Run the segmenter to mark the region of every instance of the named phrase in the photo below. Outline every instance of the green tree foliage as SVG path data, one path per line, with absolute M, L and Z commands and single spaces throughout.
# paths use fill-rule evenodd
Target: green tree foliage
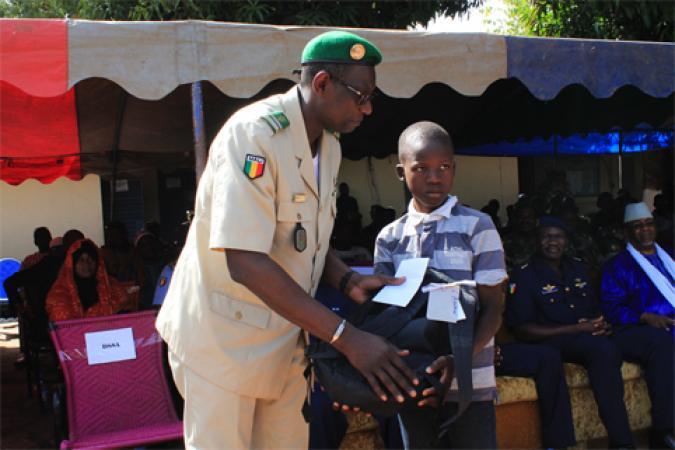
M 675 2 L 670 0 L 506 0 L 508 18 L 506 23 L 493 28 L 498 32 L 520 35 L 630 40 L 640 40 L 670 42 L 675 41 Z
M 365 1 L 323 1 L 311 0 L 289 1 L 240 0 L 236 1 L 212 0 L 0 0 L 0 17 L 70 18 L 110 20 L 180 20 L 195 19 L 288 25 L 343 26 L 402 29 L 419 23 L 426 24 L 437 15 L 447 15 L 453 17 L 481 4 L 483 0 Z

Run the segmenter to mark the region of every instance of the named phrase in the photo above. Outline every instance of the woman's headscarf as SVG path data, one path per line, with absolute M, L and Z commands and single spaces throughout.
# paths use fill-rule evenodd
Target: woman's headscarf
M 57 279 L 48 294 L 45 306 L 50 320 L 52 321 L 101 316 L 114 314 L 123 309 L 130 309 L 127 295 L 122 285 L 117 281 L 108 276 L 101 254 L 97 246 L 90 239 L 83 239 L 73 243 L 67 251 L 65 260 Z M 75 261 L 86 252 L 97 261 L 95 276 L 87 279 L 77 277 L 74 270 Z
M 97 287 L 97 269 L 91 277 L 83 278 L 78 275 L 75 267 L 80 258 L 86 253 L 98 266 L 99 257 L 99 253 L 93 242 L 84 240 L 78 249 L 72 253 L 73 275 L 79 298 L 83 308 L 85 311 L 98 302 L 99 299 Z

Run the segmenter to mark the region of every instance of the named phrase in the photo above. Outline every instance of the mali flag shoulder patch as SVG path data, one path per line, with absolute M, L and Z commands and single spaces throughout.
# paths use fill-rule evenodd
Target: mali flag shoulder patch
M 245 163 L 243 171 L 249 179 L 253 180 L 262 176 L 263 175 L 266 162 L 266 158 L 258 155 L 247 154 L 245 158 Z

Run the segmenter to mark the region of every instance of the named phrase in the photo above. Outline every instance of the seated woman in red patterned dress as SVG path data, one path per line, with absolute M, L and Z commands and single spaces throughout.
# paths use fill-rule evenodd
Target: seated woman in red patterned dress
M 90 239 L 83 239 L 73 244 L 69 249 L 63 266 L 54 284 L 50 290 L 46 302 L 46 309 L 50 321 L 54 321 L 111 315 L 124 310 L 135 310 L 137 306 L 132 304 L 122 284 L 108 275 L 98 247 Z

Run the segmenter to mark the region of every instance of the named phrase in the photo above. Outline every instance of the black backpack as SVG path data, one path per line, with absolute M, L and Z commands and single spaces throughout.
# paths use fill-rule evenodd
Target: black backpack
M 462 287 L 460 291 L 460 300 L 467 319 L 453 324 L 426 319 L 426 306 L 429 295 L 419 290 L 406 307 L 386 305 L 369 301 L 359 306 L 350 319 L 350 323 L 360 329 L 383 337 L 399 348 L 410 350 L 410 355 L 402 358 L 416 374 L 421 382 L 415 388 L 418 394 L 415 399 L 407 395 L 405 403 L 400 403 L 391 398 L 384 402 L 373 392 L 368 382 L 349 362 L 346 357 L 329 344 L 317 339 L 307 347 L 306 352 L 309 364 L 306 374 L 314 373 L 320 384 L 332 401 L 358 408 L 365 411 L 385 417 L 394 415 L 406 408 L 418 408 L 417 404 L 424 389 L 435 386 L 440 393 L 442 389 L 438 376 L 426 374 L 425 369 L 440 355 L 453 354 L 459 391 L 459 412 L 446 423 L 444 427 L 461 414 L 470 402 L 472 390 L 471 372 L 473 344 L 473 327 L 477 302 L 476 294 Z M 431 283 L 448 283 L 454 281 L 441 272 L 428 268 L 422 286 Z

